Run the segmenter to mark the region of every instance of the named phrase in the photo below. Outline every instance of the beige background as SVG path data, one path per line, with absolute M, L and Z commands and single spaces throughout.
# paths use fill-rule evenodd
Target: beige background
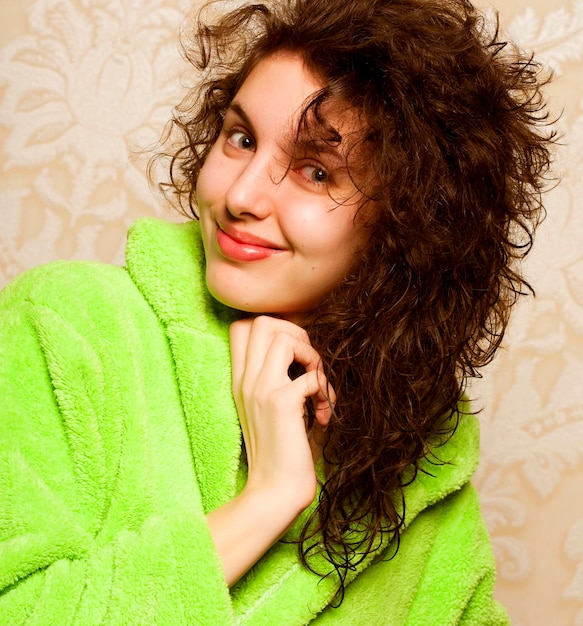
M 181 66 L 176 44 L 180 14 L 192 4 L 178 0 L 0 0 L 0 287 L 28 267 L 58 258 L 93 259 L 122 264 L 126 227 L 140 215 L 163 215 L 175 219 L 154 197 L 144 177 L 145 149 L 156 141 L 180 92 L 178 76 Z M 550 3 L 544 0 L 496 0 L 505 31 L 555 69 L 557 77 L 550 91 L 554 111 L 564 111 L 558 126 L 564 138 L 557 155 L 557 169 L 563 181 L 548 197 L 548 215 L 527 268 L 539 296 L 522 305 L 515 316 L 503 351 L 473 391 L 482 409 L 482 463 L 476 479 L 498 562 L 497 596 L 508 608 L 514 625 L 583 625 L 583 0 Z

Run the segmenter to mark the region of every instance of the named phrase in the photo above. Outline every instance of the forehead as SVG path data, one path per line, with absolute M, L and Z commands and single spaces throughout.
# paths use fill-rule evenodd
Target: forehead
M 259 61 L 251 71 L 234 97 L 231 108 L 243 111 L 256 124 L 276 131 L 297 124 L 303 109 L 318 92 L 322 89 L 323 85 L 306 66 L 299 55 L 289 53 L 277 52 Z
M 309 68 L 298 53 L 279 51 L 259 61 L 251 71 L 234 97 L 231 107 L 238 111 L 243 111 L 252 121 L 263 129 L 295 143 L 308 143 L 312 141 L 327 140 L 336 135 L 334 143 L 338 148 L 342 143 L 342 151 L 347 152 L 350 144 L 356 144 L 364 132 L 364 126 L 355 107 L 330 94 L 325 93 L 326 83 Z M 315 109 L 309 106 L 319 95 L 326 95 Z
M 262 59 L 253 67 L 243 82 L 236 96 L 249 96 L 255 91 L 262 91 L 266 89 L 270 91 L 271 99 L 280 101 L 284 105 L 287 96 L 293 93 L 295 101 L 299 100 L 303 102 L 318 91 L 324 86 L 324 82 L 316 77 L 314 73 L 308 68 L 299 54 L 285 51 L 277 51 Z

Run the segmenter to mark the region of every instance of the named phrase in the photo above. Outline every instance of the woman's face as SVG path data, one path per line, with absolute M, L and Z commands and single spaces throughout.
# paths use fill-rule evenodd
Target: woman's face
M 254 313 L 270 313 L 300 323 L 305 314 L 315 308 L 346 275 L 354 265 L 367 237 L 361 213 L 354 218 L 362 200 L 346 168 L 347 136 L 357 129 L 356 115 L 346 108 L 330 106 L 327 120 L 345 139 L 333 148 L 324 141 L 299 146 L 295 139 L 302 104 L 323 86 L 306 68 L 299 56 L 279 53 L 261 61 L 248 76 L 227 111 L 220 136 L 212 148 L 200 173 L 196 191 L 207 264 L 206 277 L 209 290 L 218 300 L 233 308 Z

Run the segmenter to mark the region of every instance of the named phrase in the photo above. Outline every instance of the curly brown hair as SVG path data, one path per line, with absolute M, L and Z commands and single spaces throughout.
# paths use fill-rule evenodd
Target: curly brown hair
M 376 204 L 369 242 L 357 267 L 312 315 L 307 329 L 338 398 L 324 448 L 327 472 L 315 514 L 304 529 L 299 546 L 305 564 L 316 538 L 343 582 L 347 569 L 370 551 L 381 536 L 398 536 L 404 517 L 403 485 L 414 479 L 421 460 L 454 430 L 466 381 L 492 359 L 503 338 L 510 310 L 519 296 L 532 291 L 516 264 L 532 247 L 534 230 L 544 215 L 540 195 L 546 186 L 553 135 L 541 89 L 550 76 L 531 58 L 498 38 L 498 34 L 467 0 L 288 0 L 266 4 L 245 5 L 207 24 L 200 20 L 186 56 L 203 77 L 177 109 L 173 124 L 182 132 L 183 143 L 173 154 L 170 171 L 172 188 L 196 218 L 195 192 L 198 174 L 221 129 L 224 113 L 247 76 L 259 61 L 278 51 L 297 53 L 325 86 L 305 107 L 300 126 L 314 119 L 326 130 L 325 102 L 347 102 L 367 123 L 358 146 L 366 156 L 373 183 L 361 191 Z M 366 541 L 351 542 L 349 528 L 365 529 Z

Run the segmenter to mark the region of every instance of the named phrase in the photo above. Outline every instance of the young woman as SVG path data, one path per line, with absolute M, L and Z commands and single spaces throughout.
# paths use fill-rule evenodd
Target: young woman
M 25 275 L 6 289 L 0 301 L 2 420 L 0 614 L 2 623 L 74 624 L 504 624 L 508 618 L 492 599 L 493 561 L 470 477 L 477 464 L 477 426 L 463 398 L 464 382 L 495 355 L 516 298 L 529 288 L 515 263 L 528 252 L 541 212 L 540 200 L 553 136 L 546 128 L 539 67 L 489 33 L 471 5 L 463 0 L 298 0 L 271 5 L 245 5 L 210 25 L 199 22 L 189 57 L 202 73 L 201 83 L 180 106 L 174 123 L 184 139 L 171 160 L 172 187 L 197 220 L 178 226 L 148 220 L 136 223 L 128 236 L 127 269 L 88 264 L 54 264 Z

